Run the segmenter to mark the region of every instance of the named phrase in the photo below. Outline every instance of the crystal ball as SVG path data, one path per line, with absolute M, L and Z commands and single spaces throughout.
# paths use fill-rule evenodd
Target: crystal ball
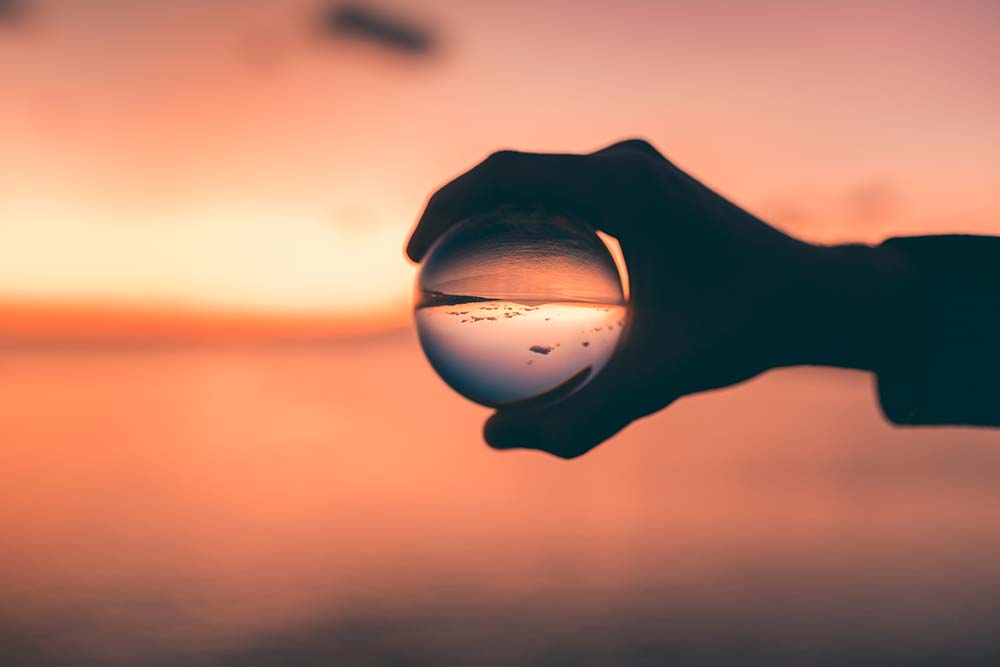
M 434 370 L 457 392 L 482 405 L 501 407 L 556 400 L 580 388 L 607 364 L 626 324 L 626 303 L 621 274 L 608 246 L 594 230 L 583 222 L 563 217 L 526 212 L 499 211 L 466 219 L 451 228 L 428 250 L 418 274 L 414 310 L 419 340 Z

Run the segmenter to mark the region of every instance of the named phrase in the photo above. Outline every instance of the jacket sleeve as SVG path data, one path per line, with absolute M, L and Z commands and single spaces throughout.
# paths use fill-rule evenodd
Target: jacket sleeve
M 963 425 L 1000 426 L 1000 238 L 973 236 L 937 236 L 890 239 L 884 243 L 907 257 L 916 275 L 910 320 L 900 329 L 906 332 L 895 353 L 877 373 L 879 397 L 883 410 L 890 421 L 902 425 Z

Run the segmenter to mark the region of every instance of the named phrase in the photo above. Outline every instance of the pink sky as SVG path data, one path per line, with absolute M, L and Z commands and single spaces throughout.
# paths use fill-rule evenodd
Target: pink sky
M 0 146 L 0 301 L 114 303 L 317 314 L 389 322 L 404 319 L 414 270 L 402 257 L 402 244 L 426 197 L 436 186 L 498 147 L 560 151 L 589 150 L 624 136 L 644 135 L 683 167 L 776 225 L 817 240 L 878 240 L 890 234 L 953 231 L 996 232 L 1000 174 L 1000 11 L 994 3 L 735 3 L 565 2 L 450 3 L 439 0 L 385 5 L 434 28 L 441 47 L 429 57 L 416 59 L 380 52 L 370 44 L 323 39 L 316 30 L 317 3 L 311 1 L 92 3 L 52 0 L 40 3 L 29 21 L 0 33 Z

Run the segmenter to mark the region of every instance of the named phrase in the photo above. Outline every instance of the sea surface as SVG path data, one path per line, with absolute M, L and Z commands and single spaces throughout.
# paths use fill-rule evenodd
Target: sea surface
M 566 462 L 537 452 L 494 452 L 480 442 L 480 426 L 489 411 L 463 400 L 432 373 L 411 330 L 369 338 L 293 345 L 8 346 L 0 350 L 0 664 L 9 667 L 368 665 L 1000 665 L 1000 431 L 963 429 L 896 429 L 883 420 L 866 374 L 825 369 L 781 370 L 728 390 L 689 398 L 634 426 L 583 458 Z
M 554 399 L 553 392 L 572 390 L 598 374 L 611 357 L 623 328 L 626 312 L 625 306 L 609 303 L 577 302 L 521 302 L 496 299 L 419 308 L 414 312 L 418 333 L 427 358 L 445 381 L 461 394 L 484 405 L 509 407 L 525 401 L 549 401 Z

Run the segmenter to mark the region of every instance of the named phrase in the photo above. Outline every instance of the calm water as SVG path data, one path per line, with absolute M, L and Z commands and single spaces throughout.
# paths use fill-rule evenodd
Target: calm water
M 625 323 L 626 306 L 616 304 L 571 302 L 526 302 L 493 300 L 416 308 L 415 316 L 422 346 L 434 368 L 456 391 L 484 405 L 502 405 L 545 396 L 575 377 L 592 378 L 605 366 L 615 347 Z
M 742 387 L 685 401 L 630 428 L 610 444 L 572 463 L 526 452 L 493 453 L 479 442 L 478 429 L 488 411 L 460 399 L 434 375 L 411 332 L 363 341 L 292 347 L 7 350 L 0 353 L 0 664 L 7 665 L 605 665 L 998 664 L 1000 650 L 1000 434 L 985 430 L 897 430 L 882 422 L 866 375 L 801 369 L 772 374 Z

